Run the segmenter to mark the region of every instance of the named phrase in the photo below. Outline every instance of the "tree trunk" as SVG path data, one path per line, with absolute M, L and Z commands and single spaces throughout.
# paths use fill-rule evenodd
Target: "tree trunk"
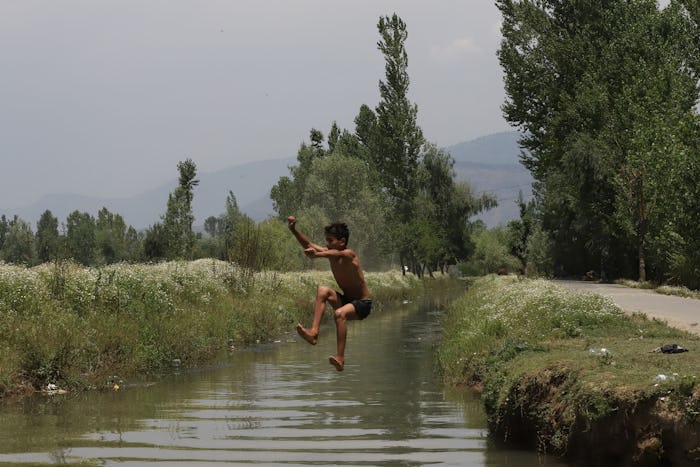
M 639 240 L 639 249 L 638 253 L 639 263 L 639 282 L 646 282 L 646 278 L 645 255 L 645 248 L 644 235 Z
M 646 277 L 645 254 L 645 240 L 647 229 L 647 217 L 644 193 L 644 180 L 643 176 L 639 176 L 638 201 L 638 250 L 639 272 L 639 282 L 646 282 L 647 276 Z

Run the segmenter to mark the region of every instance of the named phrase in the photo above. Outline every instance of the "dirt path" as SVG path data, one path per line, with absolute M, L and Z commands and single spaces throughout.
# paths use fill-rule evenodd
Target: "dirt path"
M 667 321 L 669 325 L 681 328 L 700 336 L 700 300 L 659 294 L 652 290 L 636 289 L 614 284 L 601 284 L 590 282 L 557 280 L 556 283 L 577 290 L 595 293 L 609 297 L 617 304 L 629 313 L 638 312 L 644 313 L 648 316 Z

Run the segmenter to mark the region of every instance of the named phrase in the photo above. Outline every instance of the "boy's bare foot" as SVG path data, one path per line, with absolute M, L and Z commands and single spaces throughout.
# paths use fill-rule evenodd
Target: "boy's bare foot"
M 318 340 L 318 333 L 312 334 L 310 330 L 308 330 L 298 323 L 296 329 L 299 335 L 305 340 L 312 345 L 316 345 Z
M 329 363 L 333 365 L 335 367 L 337 371 L 343 371 L 344 367 L 344 359 L 334 356 L 329 356 Z

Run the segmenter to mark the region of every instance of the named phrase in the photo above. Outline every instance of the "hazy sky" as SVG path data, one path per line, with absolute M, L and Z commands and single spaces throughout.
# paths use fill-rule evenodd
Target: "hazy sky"
M 379 100 L 378 81 L 384 78 L 384 58 L 377 49 L 379 16 L 397 13 L 407 23 L 411 99 L 419 107 L 419 123 L 427 139 L 442 147 L 509 129 L 499 109 L 504 99 L 502 73 L 495 54 L 500 41 L 500 15 L 492 0 L 189 0 L 1 0 L 0 5 L 0 208 L 22 207 L 47 193 L 68 192 L 103 197 L 129 197 L 177 177 L 176 162 L 192 157 L 201 174 L 255 160 L 292 157 L 314 127 L 326 134 L 334 120 L 343 128 L 354 130 L 353 120 L 363 103 L 374 109 Z

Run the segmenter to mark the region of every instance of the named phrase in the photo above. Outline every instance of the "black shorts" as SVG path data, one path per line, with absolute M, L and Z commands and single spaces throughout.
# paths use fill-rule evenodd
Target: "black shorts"
M 341 293 L 336 291 L 343 305 L 350 303 L 353 305 L 358 316 L 359 320 L 363 320 L 370 314 L 372 305 L 372 299 L 363 299 L 351 300 L 347 298 Z

